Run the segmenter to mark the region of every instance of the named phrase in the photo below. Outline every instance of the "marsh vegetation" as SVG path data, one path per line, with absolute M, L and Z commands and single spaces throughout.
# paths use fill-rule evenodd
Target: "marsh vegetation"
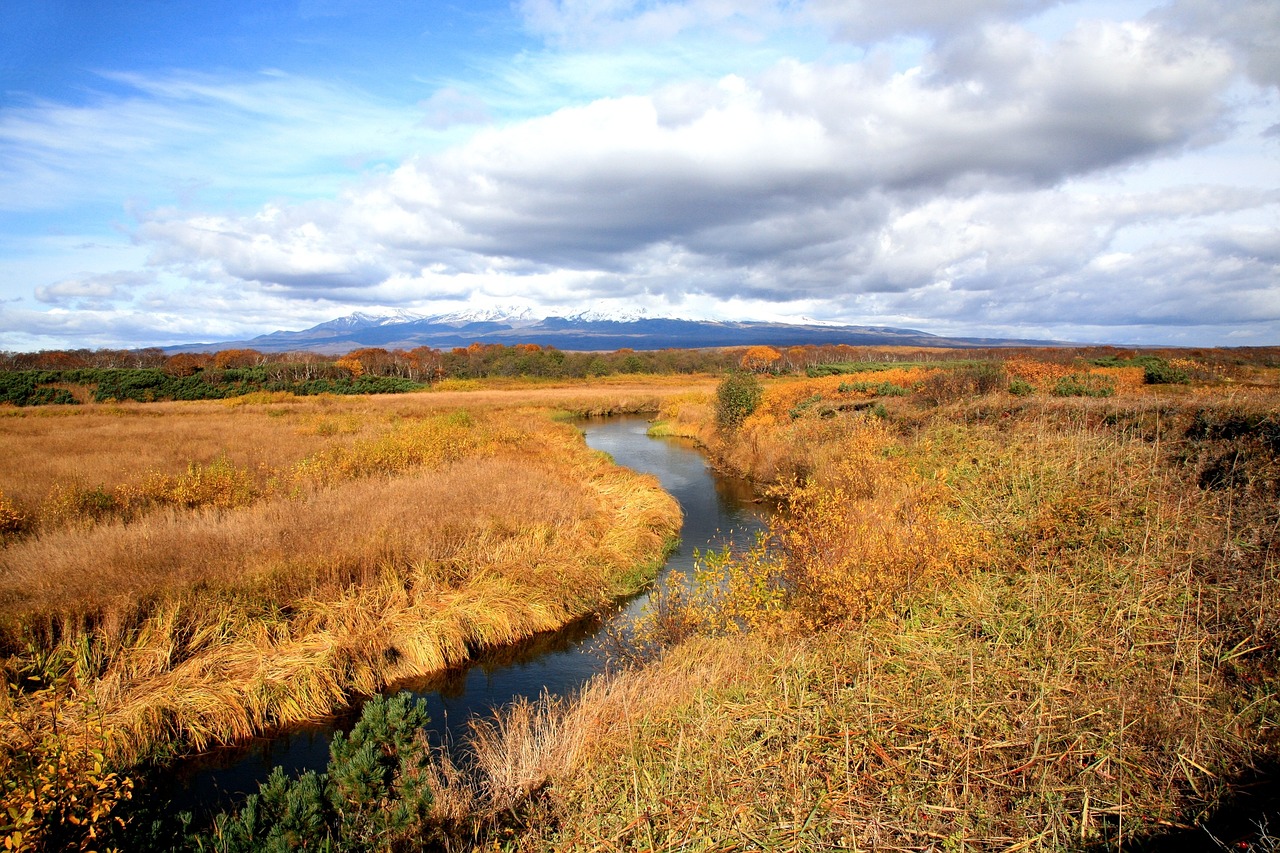
M 379 398 L 247 397 L 234 402 L 9 410 L 4 417 L 5 545 L 0 590 L 10 690 L 5 701 L 7 834 L 34 848 L 148 838 L 225 850 L 329 844 L 337 849 L 720 850 L 1124 848 L 1206 820 L 1248 770 L 1280 759 L 1277 564 L 1280 553 L 1280 384 L 1272 353 L 1165 353 L 1157 364 L 1120 354 L 1047 351 L 991 354 L 846 353 L 838 369 L 808 371 L 801 353 L 755 353 L 728 389 L 714 376 L 554 385 L 518 383 Z M 476 724 L 467 748 L 446 756 L 399 734 L 407 705 L 367 725 L 361 744 L 395 742 L 362 765 L 342 746 L 328 775 L 281 781 L 195 839 L 188 828 L 143 831 L 129 815 L 130 769 L 141 758 L 235 737 L 327 708 L 387 681 L 584 612 L 645 581 L 675 528 L 677 513 L 657 487 L 592 454 L 552 412 L 650 411 L 657 431 L 696 438 L 715 465 L 747 476 L 783 503 L 768 533 L 746 548 L 705 555 L 695 576 L 662 582 L 620 653 L 620 665 L 570 697 L 528 699 Z M 82 807 L 41 799 L 42 784 L 70 779 L 83 786 Z M 379 785 L 351 786 L 355 765 Z

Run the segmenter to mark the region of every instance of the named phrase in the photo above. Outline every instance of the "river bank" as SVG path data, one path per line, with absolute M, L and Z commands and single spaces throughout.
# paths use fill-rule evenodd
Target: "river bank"
M 11 687 L 3 698 L 0 752 L 16 798 L 45 784 L 89 787 L 66 801 L 37 803 L 14 831 L 36 844 L 45 825 L 82 826 L 89 816 L 100 820 L 132 794 L 129 776 L 104 769 L 233 741 L 324 715 L 387 684 L 459 665 L 484 649 L 504 646 L 574 621 L 649 582 L 678 533 L 679 509 L 652 478 L 636 475 L 586 447 L 573 427 L 527 407 L 527 395 L 516 406 L 445 410 L 432 399 L 277 400 L 224 407 L 169 405 L 159 410 L 131 410 L 123 422 L 145 419 L 158 439 L 171 423 L 206 417 L 220 429 L 230 411 L 239 435 L 261 454 L 254 463 L 192 462 L 185 474 L 148 473 L 119 482 L 54 484 L 28 534 L 6 543 L 0 568 L 3 637 Z M 36 425 L 60 431 L 99 414 L 77 412 Z M 41 433 L 32 429 L 9 452 L 35 455 Z M 280 452 L 296 437 L 312 446 L 307 452 Z M 126 504 L 87 499 L 98 496 L 144 496 Z M 97 446 L 128 454 L 130 444 L 103 440 Z
M 543 693 L 555 698 L 569 697 L 606 666 L 614 632 L 622 629 L 643 610 L 644 595 L 624 597 L 608 613 L 585 617 L 563 628 L 478 654 L 469 664 L 423 678 L 410 678 L 387 686 L 386 695 L 407 691 L 422 702 L 430 718 L 424 730 L 435 748 L 466 744 L 474 717 L 487 715 L 518 700 L 537 700 Z M 680 542 L 667 555 L 661 573 L 693 574 L 699 553 L 726 547 L 749 547 L 768 512 L 745 481 L 713 474 L 704 455 L 689 441 L 656 439 L 649 436 L 650 420 L 642 415 L 618 415 L 572 421 L 572 425 L 583 432 L 587 446 L 633 472 L 653 477 L 681 508 Z M 290 776 L 326 769 L 333 732 L 350 730 L 360 715 L 358 704 L 329 721 L 316 721 L 188 761 L 156 783 L 173 809 L 194 811 L 198 817 L 236 806 L 279 766 Z

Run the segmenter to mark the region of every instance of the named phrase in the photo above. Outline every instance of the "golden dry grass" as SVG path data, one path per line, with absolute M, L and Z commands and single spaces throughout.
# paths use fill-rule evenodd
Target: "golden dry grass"
M 265 490 L 272 475 L 317 452 L 380 436 L 401 422 L 466 409 L 471 411 L 549 409 L 584 415 L 657 410 L 665 398 L 695 388 L 714 389 L 713 377 L 617 377 L 598 382 L 533 383 L 517 381 L 476 383 L 476 391 L 438 391 L 367 397 L 296 397 L 285 394 L 254 394 L 225 401 L 138 404 L 132 403 L 0 410 L 0 493 L 36 527 L 61 495 L 139 485 L 152 475 L 179 476 L 193 464 L 204 466 L 222 459 L 247 472 L 260 489 Z
M 43 680 L 59 674 L 77 698 L 62 705 L 61 715 L 91 712 L 103 720 L 112 752 L 127 761 L 167 744 L 201 747 L 329 713 L 353 694 L 457 664 L 482 648 L 498 646 L 551 629 L 599 608 L 651 576 L 678 526 L 679 510 L 653 479 L 628 473 L 588 450 L 573 426 L 554 423 L 541 408 L 607 410 L 658 405 L 639 385 L 617 393 L 576 388 L 450 395 L 164 406 L 159 416 L 137 415 L 117 437 L 141 440 L 138 423 L 184 435 L 246 441 L 244 460 L 262 473 L 244 501 L 153 504 L 145 513 L 85 517 L 80 524 L 44 525 L 0 550 L 0 609 L 12 671 L 30 670 Z M 41 712 L 12 693 L 5 699 L 19 724 L 37 725 Z M 66 428 L 78 422 L 70 417 L 22 424 L 30 443 L 39 444 L 51 423 Z M 113 459 L 128 452 L 117 440 L 97 445 Z M 122 416 L 100 411 L 79 416 L 91 425 Z M 165 482 L 192 487 L 190 472 Z M 481 405 L 458 411 L 457 399 Z M 108 461 L 96 471 L 121 470 Z
M 1249 765 L 1278 758 L 1280 617 L 1270 605 L 1280 594 L 1275 440 L 1280 401 L 1274 384 L 1266 388 L 1135 389 L 1110 400 L 989 397 L 925 411 L 907 408 L 891 413 L 889 446 L 850 440 L 876 421 L 805 416 L 741 434 L 718 449 L 722 460 L 750 473 L 812 468 L 810 510 L 824 508 L 822 483 L 841 488 L 840 464 L 870 471 L 893 464 L 946 487 L 947 500 L 902 511 L 899 489 L 873 489 L 885 498 L 882 521 L 919 529 L 922 510 L 982 541 L 945 581 L 901 592 L 882 610 L 845 609 L 846 619 L 812 621 L 814 593 L 788 580 L 794 548 L 730 558 L 728 571 L 709 573 L 710 594 L 685 600 L 683 607 L 721 608 L 721 619 L 694 613 L 655 661 L 590 685 L 574 703 L 547 700 L 482 729 L 479 791 L 526 815 L 511 847 L 520 850 L 812 850 L 861 849 L 1077 850 L 1093 845 L 1114 849 L 1202 818 Z M 782 533 L 812 548 L 840 551 L 828 513 L 805 510 L 781 520 Z M 805 608 L 794 620 L 751 620 L 763 588 Z M 878 568 L 844 562 L 852 594 Z M 762 587 L 750 578 L 770 558 L 780 586 Z M 833 577 L 830 603 L 841 605 L 843 590 Z M 734 590 L 736 565 L 748 581 Z

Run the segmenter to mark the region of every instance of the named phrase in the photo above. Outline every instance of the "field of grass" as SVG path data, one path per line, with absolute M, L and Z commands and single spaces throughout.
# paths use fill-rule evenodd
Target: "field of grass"
M 1051 383 L 1030 395 L 963 393 L 942 404 L 920 400 L 928 375 L 899 376 L 916 393 L 885 399 L 879 411 L 795 403 L 815 398 L 837 402 L 850 376 L 769 381 L 756 411 L 731 433 L 715 427 L 713 396 L 692 394 L 668 401 L 662 431 L 700 436 L 719 464 L 773 484 L 786 505 L 768 538 L 746 553 L 710 556 L 694 583 L 669 583 L 643 623 L 633 666 L 589 685 L 575 701 L 522 705 L 480 731 L 480 759 L 467 795 L 520 819 L 490 822 L 479 836 L 511 850 L 1041 850 L 1128 849 L 1205 820 L 1256 767 L 1273 767 L 1280 756 L 1280 620 L 1273 602 L 1280 600 L 1280 376 L 1251 371 L 1249 383 L 1146 386 L 1121 373 L 1111 398 L 1054 396 Z M 1256 826 L 1251 837 L 1222 839 L 1239 849 L 1274 850 L 1274 837 Z M 1087 367 L 1047 365 L 1045 376 Z
M 695 437 L 718 467 L 748 476 L 782 503 L 767 535 L 743 552 L 705 555 L 696 578 L 665 582 L 618 652 L 619 666 L 568 698 L 522 702 L 474 725 L 473 739 L 451 756 L 401 744 L 394 786 L 359 806 L 381 816 L 378 850 L 1127 850 L 1206 820 L 1255 769 L 1280 763 L 1280 374 L 1273 363 L 1213 352 L 1144 364 L 1021 351 L 999 359 L 944 356 L 825 376 L 766 376 L 737 417 L 724 419 L 715 378 L 590 383 L 445 383 L 433 393 L 349 400 L 286 398 L 0 414 L 0 447 L 12 472 L 33 472 L 21 491 L 7 473 L 0 612 L 13 689 L 3 710 L 9 778 L 77 780 L 96 812 L 56 807 L 9 784 L 6 804 L 45 810 L 44 850 L 72 817 L 95 829 L 126 813 L 130 782 L 110 756 L 137 756 L 166 743 L 208 743 L 313 713 L 343 696 L 597 606 L 663 550 L 673 509 L 653 485 L 588 452 L 558 413 L 660 412 L 654 433 Z M 303 804 L 343 813 L 342 767 L 328 780 L 283 781 L 191 846 L 249 850 L 269 837 L 353 845 L 321 820 L 302 833 Z M 183 438 L 144 449 L 145 469 L 87 452 L 65 435 L 79 425 L 124 454 L 146 434 L 143 417 Z M 1275 849 L 1261 827 L 1232 849 Z M 41 460 L 45 441 L 82 461 Z M 113 444 L 112 422 L 138 429 Z M 67 742 L 107 745 L 105 758 Z
M 579 432 L 553 414 L 655 410 L 666 391 L 661 385 L 614 385 L 331 399 L 264 394 L 232 401 L 15 410 L 0 415 L 0 443 L 7 524 L 0 556 L 0 639 L 7 689 L 0 698 L 0 796 L 11 813 L 3 835 L 55 848 L 44 824 L 100 821 L 128 791 L 127 778 L 110 770 L 178 751 L 242 739 L 277 726 L 318 717 L 391 682 L 458 664 L 472 654 L 566 624 L 607 604 L 649 580 L 678 531 L 680 510 L 652 478 L 637 476 L 586 448 Z M 86 779 L 90 790 L 75 807 L 48 798 L 69 776 Z

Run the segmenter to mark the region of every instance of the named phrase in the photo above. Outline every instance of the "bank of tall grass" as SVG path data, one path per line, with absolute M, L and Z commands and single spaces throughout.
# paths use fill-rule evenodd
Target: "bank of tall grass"
M 96 411 L 84 406 L 74 416 L 11 418 L 7 449 L 32 461 L 33 483 L 11 511 L 20 516 L 0 549 L 0 639 L 8 688 L 0 699 L 0 797 L 15 810 L 4 821 L 4 837 L 36 849 L 56 847 L 59 830 L 84 842 L 127 796 L 130 783 L 119 770 L 144 759 L 240 740 L 276 727 L 323 716 L 392 682 L 458 665 L 482 649 L 503 646 L 598 610 L 651 578 L 679 527 L 679 509 L 652 478 L 637 476 L 588 449 L 577 430 L 522 402 L 461 408 L 425 396 L 354 401 L 271 399 L 244 404 Z M 57 477 L 58 464 L 33 462 L 80 423 L 120 435 L 74 453 L 96 461 L 69 483 Z M 213 460 L 182 463 L 182 438 L 202 437 Z M 91 780 L 76 807 L 51 794 L 71 778 Z M 149 439 L 160 447 L 136 455 L 160 461 L 149 471 L 120 460 Z M 615 407 L 633 403 L 614 394 Z
M 695 581 L 669 583 L 640 626 L 634 666 L 591 684 L 577 699 L 520 706 L 481 732 L 474 801 L 516 808 L 519 821 L 485 831 L 520 850 L 1122 849 L 1204 821 L 1251 769 L 1280 758 L 1280 619 L 1276 614 L 1280 518 L 1276 387 L 1155 390 L 1135 385 L 1114 397 L 1015 396 L 999 390 L 938 405 L 910 397 L 887 400 L 882 411 L 810 407 L 792 416 L 796 401 L 839 391 L 800 380 L 765 387 L 759 409 L 730 433 L 707 421 L 715 398 L 695 395 L 673 402 L 663 414 L 705 440 L 721 464 L 775 485 L 786 506 L 767 538 L 744 553 L 710 556 Z

